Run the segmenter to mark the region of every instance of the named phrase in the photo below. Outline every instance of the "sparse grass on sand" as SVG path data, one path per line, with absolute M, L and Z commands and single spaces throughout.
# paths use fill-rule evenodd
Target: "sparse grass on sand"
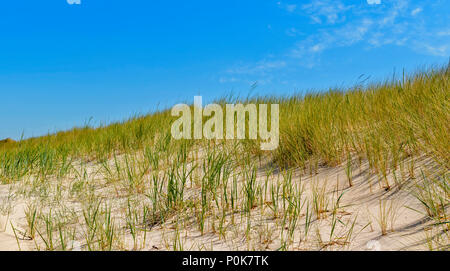
M 345 90 L 333 89 L 325 92 L 287 97 L 258 97 L 241 100 L 229 97 L 219 100 L 218 104 L 233 103 L 280 104 L 280 144 L 278 149 L 269 152 L 260 150 L 258 141 L 240 141 L 174 140 L 170 134 L 170 127 L 175 118 L 166 110 L 101 127 L 82 127 L 41 137 L 14 142 L 10 139 L 0 143 L 0 226 L 0 249 L 94 250 L 149 249 L 188 250 L 233 249 L 278 249 L 283 250 L 306 249 L 367 249 L 367 241 L 379 240 L 383 249 L 449 249 L 449 188 L 448 183 L 450 162 L 450 66 L 423 71 L 367 86 L 355 86 Z

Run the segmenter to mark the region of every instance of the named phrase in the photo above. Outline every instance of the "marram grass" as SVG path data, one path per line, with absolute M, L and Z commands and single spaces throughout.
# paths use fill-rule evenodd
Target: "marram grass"
M 420 72 L 394 80 L 346 89 L 286 97 L 224 98 L 216 102 L 224 107 L 226 103 L 280 104 L 280 147 L 273 151 L 261 151 L 259 142 L 251 140 L 220 142 L 205 140 L 174 140 L 169 132 L 174 119 L 167 110 L 96 128 L 82 127 L 41 137 L 17 141 L 0 141 L 0 184 L 12 184 L 1 187 L 11 189 L 6 198 L 1 196 L 0 215 L 13 213 L 16 198 L 26 201 L 25 228 L 11 224 L 19 249 L 74 250 L 133 250 L 154 248 L 170 250 L 213 249 L 201 236 L 212 234 L 229 248 L 253 250 L 330 249 L 360 249 L 354 241 L 362 231 L 375 237 L 394 234 L 398 231 L 410 241 L 410 232 L 397 228 L 399 211 L 409 210 L 417 214 L 423 231 L 417 232 L 430 250 L 448 250 L 450 226 L 448 209 L 450 201 L 448 179 L 449 175 L 450 71 L 448 67 Z M 353 203 L 358 197 L 375 200 L 375 209 L 364 214 L 358 213 L 363 204 Z M 410 207 L 397 202 L 406 196 L 418 203 Z M 432 161 L 432 167 L 414 164 L 423 156 Z M 325 176 L 319 171 L 319 167 L 327 167 Z M 380 187 L 372 188 L 372 183 L 378 183 Z M 197 238 L 187 238 L 193 233 Z M 341 184 L 338 176 L 345 179 Z
M 334 89 L 325 92 L 287 97 L 267 97 L 249 98 L 242 102 L 262 104 L 280 103 L 280 144 L 278 149 L 267 153 L 280 167 L 306 166 L 307 160 L 312 167 L 322 164 L 333 166 L 345 162 L 350 155 L 368 160 L 372 169 L 376 172 L 386 175 L 389 170 L 397 168 L 402 160 L 414 154 L 423 154 L 433 157 L 438 164 L 447 169 L 450 165 L 450 66 L 404 75 L 401 79 L 369 84 L 365 87 L 357 86 L 344 90 Z M 0 178 L 2 183 L 10 183 L 31 172 L 36 173 L 44 178 L 76 159 L 86 161 L 111 159 L 115 154 L 136 152 L 156 143 L 176 153 L 186 144 L 195 145 L 197 141 L 190 142 L 173 140 L 170 136 L 170 127 L 175 118 L 170 115 L 170 110 L 164 110 L 147 116 L 137 116 L 125 121 L 96 128 L 89 127 L 75 128 L 71 130 L 16 142 L 8 140 L 0 144 Z M 259 155 L 263 154 L 252 141 L 246 140 L 243 145 L 247 150 Z M 218 102 L 223 105 L 227 102 L 227 97 Z M 229 98 L 230 104 L 239 102 Z

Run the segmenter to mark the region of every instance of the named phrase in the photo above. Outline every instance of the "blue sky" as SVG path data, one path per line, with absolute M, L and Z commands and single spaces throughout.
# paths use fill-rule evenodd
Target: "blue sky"
M 410 71 L 424 66 L 447 63 L 450 55 L 450 0 L 419 1 L 405 0 L 378 0 L 342 1 L 338 0 L 294 1 L 251 0 L 201 1 L 154 0 L 150 1 L 62 0 L 40 1 L 24 0 L 20 1 L 3 1 L 0 10 L 0 138 L 10 137 L 19 139 L 23 131 L 25 137 L 37 136 L 87 123 L 94 125 L 125 119 L 136 113 L 145 113 L 181 102 L 193 102 L 193 95 L 202 95 L 206 101 L 231 93 L 247 95 L 256 81 L 256 88 L 250 93 L 263 95 L 270 94 L 286 95 L 309 90 L 321 90 L 337 86 L 347 86 L 357 83 L 361 75 L 370 76 L 370 80 L 384 79 L 403 69 Z

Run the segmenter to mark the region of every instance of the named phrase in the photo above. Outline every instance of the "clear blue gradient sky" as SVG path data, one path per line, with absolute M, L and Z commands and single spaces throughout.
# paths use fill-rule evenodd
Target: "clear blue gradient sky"
M 37 136 L 82 125 L 89 121 L 93 125 L 125 119 L 137 113 L 145 113 L 181 102 L 193 102 L 193 95 L 203 95 L 206 102 L 229 93 L 247 95 L 255 81 L 258 86 L 250 93 L 262 95 L 287 95 L 302 91 L 321 90 L 336 86 L 348 86 L 358 82 L 360 75 L 370 76 L 371 80 L 384 79 L 392 75 L 394 68 L 399 72 L 404 68 L 408 71 L 433 64 L 446 64 L 450 55 L 450 0 L 413 1 L 409 0 L 375 0 L 343 1 L 337 0 L 297 1 L 247 0 L 205 1 L 81 0 L 79 4 L 67 4 L 72 0 L 57 0 L 47 1 L 23 0 L 19 1 L 2 1 L 0 11 L 0 138 L 15 138 Z

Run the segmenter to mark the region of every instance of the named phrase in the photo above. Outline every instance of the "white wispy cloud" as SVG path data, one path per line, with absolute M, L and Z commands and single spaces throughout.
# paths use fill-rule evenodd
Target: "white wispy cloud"
M 420 13 L 420 11 L 421 13 L 423 9 L 419 7 L 420 8 L 417 8 L 411 11 L 411 15 L 415 16 L 416 15 Z
M 275 60 L 270 58 L 273 57 L 269 55 L 267 59 L 264 59 L 255 63 L 247 62 L 248 63 L 241 62 L 236 64 L 232 67 L 226 70 L 222 73 L 218 79 L 219 83 L 243 83 L 249 85 L 254 85 L 256 81 L 258 85 L 265 85 L 271 83 L 275 77 L 274 75 L 280 70 L 286 67 L 287 65 L 286 61 L 282 60 Z
M 358 4 L 347 5 L 339 0 L 310 0 L 297 5 L 295 11 L 296 16 L 310 19 L 310 23 L 314 26 L 314 32 L 305 33 L 299 30 L 299 26 L 294 25 L 285 30 L 285 34 L 297 39 L 291 47 L 278 54 L 254 63 L 240 63 L 226 72 L 230 78 L 270 78 L 277 72 L 284 71 L 296 66 L 313 67 L 320 64 L 323 53 L 335 49 L 357 45 L 364 50 L 371 50 L 388 45 L 403 47 L 421 54 L 433 56 L 446 57 L 450 56 L 450 21 L 444 19 L 430 20 L 425 18 L 431 14 L 443 14 L 442 5 L 446 5 L 444 1 L 437 0 L 430 5 L 421 4 L 420 6 L 410 0 L 383 1 L 370 1 L 374 6 L 368 6 L 365 2 Z M 288 11 L 285 4 L 278 2 L 278 6 Z
M 443 30 L 438 32 L 437 35 L 442 37 L 443 36 L 450 36 L 450 29 L 446 29 L 448 30 Z
M 296 10 L 297 6 L 298 5 L 293 4 L 291 5 L 286 5 L 286 10 L 289 12 L 294 12 Z
M 296 28 L 294 27 L 292 27 L 290 28 L 285 31 L 286 35 L 293 37 L 300 35 L 303 35 L 304 33 Z
M 278 61 L 262 60 L 254 64 L 248 64 L 241 63 L 232 68 L 228 69 L 226 72 L 230 74 L 239 74 L 260 75 L 264 75 L 273 70 L 279 69 L 285 67 L 287 62 L 283 61 Z
M 228 83 L 239 82 L 240 80 L 239 78 L 233 77 L 225 77 L 223 76 L 219 78 L 219 82 L 222 83 Z
M 312 22 L 319 24 L 326 23 L 330 24 L 334 24 L 340 22 L 345 21 L 346 18 L 344 13 L 354 7 L 353 5 L 347 5 L 343 4 L 340 0 L 316 0 L 302 5 L 301 8 L 304 13 L 308 14 Z
M 378 5 L 381 4 L 381 0 L 367 0 L 367 3 L 370 5 L 376 5 L 374 4 Z
M 293 12 L 297 9 L 297 4 L 283 4 L 285 3 L 278 1 L 280 2 L 277 2 L 278 7 L 283 9 L 287 11 L 288 12 L 292 13 Z
M 81 0 L 67 0 L 67 3 L 71 5 L 75 5 L 73 4 L 80 5 L 81 4 Z
M 448 44 L 444 45 L 435 46 L 428 44 L 424 43 L 420 44 L 420 42 L 417 46 L 419 47 L 417 48 L 422 48 L 426 50 L 429 54 L 436 56 L 439 56 L 446 57 L 450 55 L 450 47 Z
M 303 5 L 305 9 L 305 15 L 313 18 L 323 16 L 327 14 L 329 18 L 340 18 L 351 17 L 354 19 L 342 22 L 338 26 L 317 28 L 316 33 L 312 34 L 297 42 L 293 49 L 291 49 L 290 55 L 296 58 L 312 59 L 311 54 L 319 54 L 327 50 L 335 48 L 351 46 L 355 44 L 360 43 L 367 48 L 379 47 L 390 44 L 409 47 L 411 49 L 426 54 L 444 56 L 448 54 L 449 40 L 437 39 L 436 36 L 447 37 L 450 30 L 439 30 L 427 25 L 425 20 L 418 20 L 417 16 L 424 11 L 422 7 L 410 8 L 410 0 L 398 0 L 394 2 L 387 3 L 380 9 L 366 9 L 362 6 L 345 6 L 339 1 L 331 1 L 319 0 Z M 328 23 L 331 24 L 335 22 L 333 19 L 328 19 Z M 324 8 L 326 3 L 330 4 L 328 8 Z M 341 11 L 336 13 L 331 11 Z
M 366 36 L 369 30 L 373 26 L 374 22 L 369 19 L 363 19 L 359 21 L 336 28 L 320 31 L 316 34 L 310 36 L 304 40 L 299 41 L 291 51 L 290 56 L 297 58 L 303 58 L 308 57 L 308 55 L 320 53 L 328 49 L 339 47 L 350 46 L 363 40 Z

